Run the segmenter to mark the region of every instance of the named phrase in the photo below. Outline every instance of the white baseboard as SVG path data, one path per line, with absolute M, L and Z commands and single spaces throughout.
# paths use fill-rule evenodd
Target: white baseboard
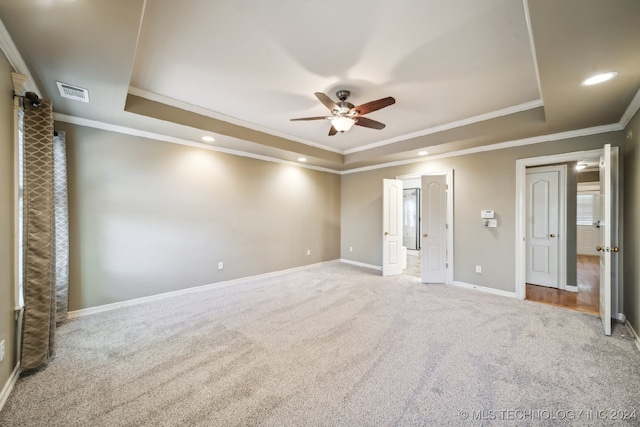
M 218 287 L 231 285 L 246 280 L 271 277 L 291 272 L 300 271 L 319 266 L 333 264 L 340 262 L 339 260 L 331 260 L 288 269 L 235 279 L 173 291 L 163 293 L 119 302 L 102 305 L 79 310 L 69 311 L 67 315 L 67 319 L 72 319 L 84 316 L 141 304 L 196 292 L 199 292 Z
M 19 376 L 20 370 L 20 364 L 18 363 L 14 369 L 11 375 L 5 384 L 0 393 L 0 411 L 2 410 Z
M 382 268 L 382 267 L 355 261 L 344 259 L 340 259 L 339 261 L 343 263 L 345 263 L 358 266 L 376 270 L 381 272 Z
M 640 337 L 636 331 L 634 329 L 627 319 L 626 324 L 627 326 L 630 331 L 634 337 L 634 340 L 635 344 L 639 351 L 640 351 Z
M 497 289 L 476 285 L 458 281 L 454 281 L 452 285 L 456 286 L 471 289 L 496 295 L 513 298 L 517 298 L 516 293 L 514 292 L 505 291 Z
M 576 285 L 565 285 L 564 288 L 565 291 L 573 292 L 578 293 L 578 286 Z

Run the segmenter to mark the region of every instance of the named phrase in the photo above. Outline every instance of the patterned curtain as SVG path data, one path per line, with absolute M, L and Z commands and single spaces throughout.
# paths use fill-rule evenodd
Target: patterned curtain
M 54 134 L 52 108 L 50 102 L 44 101 L 37 107 L 24 103 L 24 134 L 23 165 L 24 187 L 23 193 L 24 255 L 24 287 L 25 309 L 23 320 L 22 337 L 21 370 L 28 370 L 41 367 L 54 353 L 56 319 L 63 320 L 66 315 L 66 284 L 63 291 L 58 291 L 56 285 L 56 274 L 58 270 L 62 280 L 68 284 L 68 256 L 64 255 L 60 263 L 56 259 L 56 237 L 66 229 L 66 224 L 58 228 L 54 219 L 58 210 L 55 205 L 56 199 L 64 193 L 64 206 L 60 208 L 66 218 L 66 181 L 62 191 L 59 180 L 54 179 L 54 170 L 58 173 L 57 161 L 64 156 L 64 137 L 61 144 L 54 144 Z M 63 242 L 68 248 L 68 240 L 65 236 Z M 66 180 L 66 168 L 62 179 Z M 58 306 L 62 312 L 58 316 Z

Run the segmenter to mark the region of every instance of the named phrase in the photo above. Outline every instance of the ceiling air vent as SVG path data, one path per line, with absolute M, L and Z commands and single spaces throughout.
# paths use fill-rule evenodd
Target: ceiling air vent
M 87 89 L 82 88 L 59 82 L 56 82 L 61 96 L 70 99 L 87 103 L 89 103 L 89 93 Z

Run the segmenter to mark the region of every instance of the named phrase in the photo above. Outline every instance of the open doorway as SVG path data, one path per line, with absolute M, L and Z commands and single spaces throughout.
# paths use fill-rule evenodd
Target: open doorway
M 406 248 L 407 262 L 403 273 L 420 278 L 423 283 L 453 283 L 453 170 L 440 171 L 401 176 L 396 178 L 402 181 L 405 194 L 403 218 L 403 231 L 404 239 L 403 244 Z
M 619 148 L 606 143 L 602 149 L 535 157 L 516 160 L 516 250 L 515 254 L 516 276 L 516 296 L 522 299 L 526 298 L 527 284 L 526 278 L 527 262 L 527 191 L 526 168 L 565 162 L 579 162 L 586 158 L 592 158 L 599 157 L 599 176 L 600 180 L 599 209 L 599 231 L 600 237 L 598 247 L 600 267 L 598 312 L 602 322 L 603 330 L 605 335 L 611 335 L 611 326 L 612 320 L 620 320 L 625 317 L 618 312 L 619 302 L 619 273 L 620 263 L 619 254 L 620 250 L 619 243 L 619 193 L 620 189 L 619 172 Z
M 538 166 L 527 168 L 527 257 L 526 290 L 525 299 L 599 315 L 599 290 L 600 272 L 599 255 L 596 249 L 599 243 L 599 158 L 594 157 L 552 165 Z
M 419 176 L 402 179 L 403 185 L 403 244 L 407 249 L 407 264 L 403 273 L 409 275 L 420 278 L 421 276 L 421 257 L 422 253 L 421 246 L 421 214 L 420 210 L 421 206 L 421 178 Z

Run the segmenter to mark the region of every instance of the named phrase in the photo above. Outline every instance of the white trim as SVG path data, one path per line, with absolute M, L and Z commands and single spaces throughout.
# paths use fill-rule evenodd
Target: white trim
M 129 94 L 174 107 L 183 110 L 229 123 L 246 128 L 265 133 L 325 150 L 341 154 L 345 154 L 343 150 L 328 146 L 323 145 L 290 135 L 268 128 L 262 127 L 256 124 L 239 119 L 235 117 L 229 116 L 181 101 L 141 89 L 133 86 L 129 86 Z
M 520 159 L 516 160 L 516 207 L 515 218 L 516 222 L 515 255 L 515 273 L 516 295 L 518 299 L 524 299 L 526 295 L 526 213 L 525 209 L 526 189 L 526 166 L 535 166 L 581 160 L 585 158 L 601 156 L 602 149 L 591 150 L 566 153 L 544 156 Z
M 538 88 L 539 95 L 543 103 L 540 77 L 538 64 L 537 61 L 536 51 L 531 22 L 531 19 L 529 11 L 528 0 L 523 0 L 523 4 L 530 45 L 531 49 L 532 57 Z
M 18 362 L 15 367 L 0 393 L 0 411 L 2 410 L 10 394 L 18 379 L 20 371 L 20 363 Z
M 67 315 L 67 319 L 71 319 L 113 310 L 125 307 L 133 306 L 145 303 L 208 290 L 210 289 L 232 285 L 243 281 L 277 276 L 286 273 L 300 271 L 324 265 L 331 265 L 339 262 L 339 260 L 332 260 L 272 272 L 250 276 L 199 286 L 174 291 L 113 303 L 73 311 L 69 311 Z
M 13 85 L 14 95 L 24 96 L 27 91 L 23 87 L 29 82 L 29 76 L 14 72 L 11 72 L 12 79 Z
M 326 168 L 249 153 L 237 150 L 227 149 L 180 138 L 163 135 L 136 129 L 54 112 L 54 120 L 78 125 L 164 141 L 183 145 L 192 146 L 239 156 L 291 165 L 309 169 L 343 175 L 415 163 L 492 151 L 547 142 L 617 131 L 624 129 L 620 124 L 606 125 L 532 137 L 518 140 L 514 140 L 464 149 L 441 154 L 385 163 L 342 171 L 334 169 Z
M 428 135 L 476 123 L 533 109 L 543 106 L 542 100 L 534 100 L 525 103 L 486 113 L 459 120 L 403 135 L 377 142 L 349 149 L 344 151 L 345 155 L 383 146 L 398 142 Z
M 480 146 L 441 154 L 391 162 L 347 170 L 340 173 L 343 175 L 409 164 L 472 154 L 535 144 L 577 137 L 593 135 L 622 130 L 625 128 L 619 124 L 612 124 L 588 128 L 532 137 L 518 140 L 514 140 L 487 145 Z
M 579 292 L 578 287 L 577 285 L 571 285 L 565 284 L 564 289 L 566 291 L 578 293 Z
M 332 169 L 300 163 L 252 153 L 220 147 L 175 137 L 155 133 L 127 127 L 82 118 L 59 113 L 53 113 L 54 120 L 67 123 L 99 129 L 130 135 L 183 145 L 190 146 L 223 153 L 277 163 L 325 172 L 340 174 L 340 171 Z
M 478 291 L 492 294 L 505 297 L 513 298 L 517 298 L 516 293 L 482 286 L 467 283 L 458 281 L 454 281 L 451 285 L 455 286 L 470 289 Z
M 25 92 L 30 91 L 35 93 L 41 96 L 42 94 L 32 78 L 29 70 L 20 53 L 14 43 L 10 35 L 3 22 L 0 19 L 0 48 L 11 65 L 14 70 L 18 73 L 27 76 L 28 80 L 24 83 Z
M 280 137 L 325 150 L 345 155 L 378 147 L 413 138 L 436 133 L 467 125 L 529 110 L 543 106 L 542 100 L 536 100 L 459 120 L 381 141 L 346 150 L 320 144 L 300 138 L 233 117 L 219 113 L 178 100 L 141 89 L 130 85 L 127 93 L 187 111 L 261 132 Z
M 620 124 L 625 128 L 638 111 L 640 108 L 640 88 L 636 93 L 630 104 L 628 106 L 620 120 Z
M 639 351 L 640 351 L 640 337 L 628 320 L 627 319 L 625 323 L 634 338 L 634 342 Z M 1 410 L 1 405 L 0 408 Z
M 344 259 L 341 258 L 339 261 L 343 263 L 354 265 L 379 271 L 382 271 L 382 266 L 378 266 L 360 262 Z

